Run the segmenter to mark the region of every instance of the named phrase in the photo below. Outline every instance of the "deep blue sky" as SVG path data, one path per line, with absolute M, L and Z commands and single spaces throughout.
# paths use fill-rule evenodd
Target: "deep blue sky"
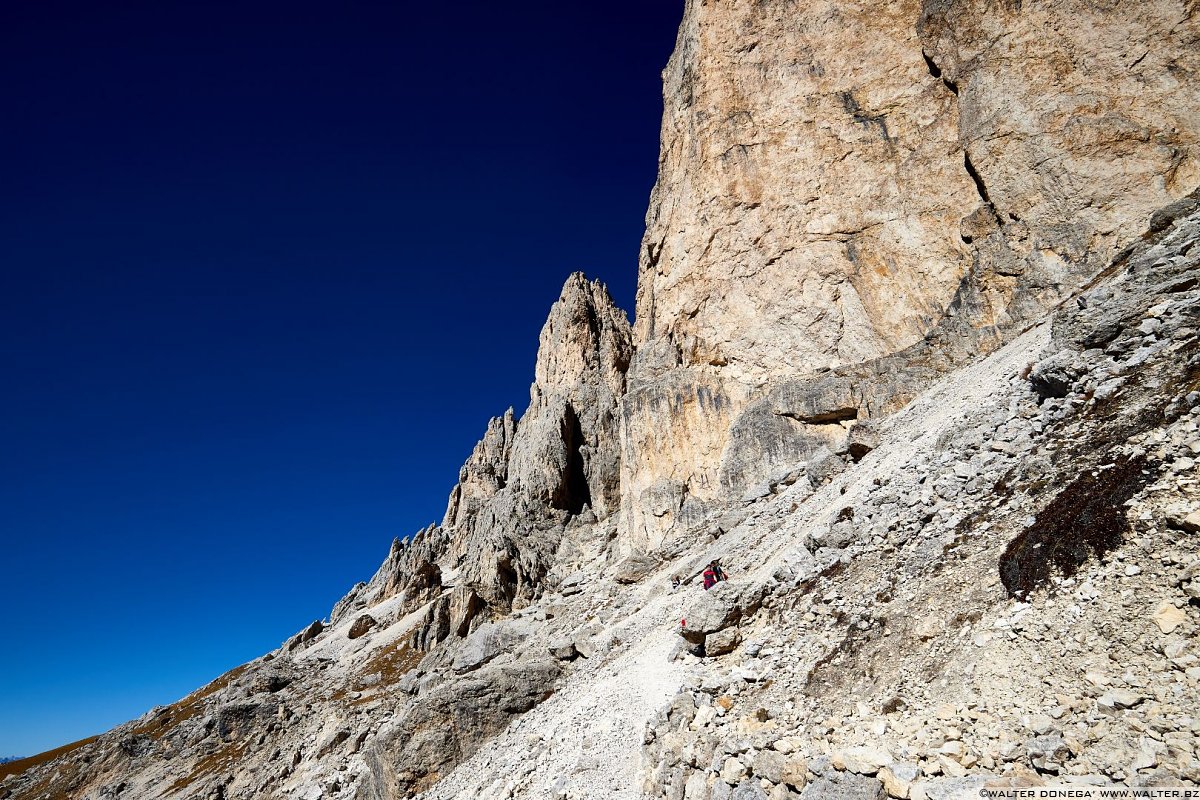
M 273 648 L 329 608 L 357 580 L 368 579 L 392 541 L 440 518 L 459 467 L 491 416 L 527 405 L 538 331 L 567 274 L 577 268 L 608 282 L 619 303 L 631 310 L 642 221 L 657 162 L 661 71 L 672 48 L 683 0 L 428 3 L 6 2 L 0 11 L 0 175 L 0 598 L 5 616 L 0 661 L 0 754 L 30 754 L 107 729 Z

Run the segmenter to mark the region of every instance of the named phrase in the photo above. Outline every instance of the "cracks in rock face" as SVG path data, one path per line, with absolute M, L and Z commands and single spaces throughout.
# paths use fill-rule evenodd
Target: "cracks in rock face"
M 926 64 L 930 75 L 936 79 L 940 79 L 942 75 L 941 70 L 935 62 L 926 51 L 922 50 L 922 56 Z
M 963 161 L 964 167 L 974 186 L 978 195 L 989 214 L 997 226 L 1003 226 L 1003 221 L 990 197 L 985 182 L 973 163 L 967 149 L 963 147 Z M 959 93 L 958 85 L 946 76 L 942 69 L 928 51 L 922 49 L 921 54 L 930 76 L 942 82 L 957 100 Z M 967 235 L 962 236 L 964 243 L 971 244 L 974 238 Z M 1016 10 L 1020 10 L 1020 1 L 1016 1 Z
M 736 153 L 738 157 L 745 158 L 749 153 L 750 148 L 763 147 L 763 142 L 749 142 L 745 143 L 736 143 L 725 150 L 719 157 L 723 161 L 728 159 L 732 153 Z
M 858 406 L 835 408 L 806 414 L 790 411 L 776 412 L 776 415 L 808 425 L 818 425 L 837 424 L 848 421 L 855 421 L 858 417 Z
M 1002 221 L 990 197 L 987 189 L 985 183 L 972 162 L 969 154 L 964 147 L 963 156 L 964 166 L 973 183 L 980 198 L 997 224 L 1001 225 Z
M 975 186 L 978 194 L 983 201 L 990 205 L 991 201 L 985 184 L 981 177 L 975 168 L 968 153 L 964 149 L 964 166 Z
M 957 84 L 944 76 L 943 71 L 928 53 L 922 49 L 922 56 L 925 62 L 930 75 L 934 78 L 941 80 L 948 90 L 957 96 L 959 92 Z
M 681 107 L 685 109 L 689 108 L 695 103 L 695 91 L 696 77 L 695 72 L 689 64 L 683 71 L 680 80 L 680 89 Z
M 857 266 L 861 266 L 859 259 L 858 248 L 854 239 L 850 238 L 845 243 L 846 255 L 850 262 L 857 267 Z
M 795 247 L 787 247 L 766 262 L 764 267 L 769 267 L 773 265 L 783 258 L 786 255 L 794 251 Z

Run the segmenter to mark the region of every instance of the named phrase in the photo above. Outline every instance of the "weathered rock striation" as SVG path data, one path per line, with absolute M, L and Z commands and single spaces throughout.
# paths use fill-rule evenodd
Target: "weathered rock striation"
M 182 699 L 89 741 L 0 768 L 0 800 L 34 798 L 543 798 L 935 798 L 1059 779 L 1084 785 L 1200 783 L 1197 533 L 1200 529 L 1200 78 L 1200 7 L 1189 1 L 904 0 L 886 4 L 689 0 L 665 78 L 662 153 L 640 258 L 636 324 L 631 326 L 600 283 L 570 275 L 542 330 L 528 410 L 494 418 L 461 470 L 442 521 L 394 544 L 379 571 L 279 648 Z M 696 589 L 704 564 L 721 558 L 732 580 L 706 593 Z

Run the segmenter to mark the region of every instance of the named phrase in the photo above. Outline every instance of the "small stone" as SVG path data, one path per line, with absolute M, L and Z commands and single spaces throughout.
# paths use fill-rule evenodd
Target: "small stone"
M 1121 388 L 1125 382 L 1124 378 L 1118 377 L 1103 381 L 1094 391 L 1093 396 L 1097 401 L 1104 401 L 1109 399 L 1115 395 Z
M 1057 735 L 1035 737 L 1027 743 L 1026 748 L 1031 762 L 1035 768 L 1042 772 L 1058 773 L 1063 764 L 1071 758 L 1071 753 L 1063 738 Z
M 1143 748 L 1134 759 L 1130 766 L 1131 770 L 1135 772 L 1140 770 L 1154 768 L 1158 762 L 1156 755 L 1150 750 Z
M 732 786 L 738 784 L 747 777 L 748 771 L 746 767 L 738 758 L 730 756 L 725 761 L 720 773 L 721 779 L 726 783 Z
M 1162 324 L 1160 320 L 1153 318 L 1147 318 L 1140 323 L 1137 330 L 1143 334 L 1147 335 L 1151 335 L 1157 332 L 1162 326 Z
M 768 800 L 767 795 L 757 783 L 750 781 L 744 781 L 738 784 L 738 788 L 733 789 L 733 793 L 730 797 L 730 800 Z
M 736 625 L 708 635 L 705 640 L 705 652 L 707 656 L 717 656 L 731 653 L 741 641 L 740 631 Z
M 576 658 L 580 655 L 576 647 L 574 640 L 569 637 L 564 637 L 551 643 L 548 649 L 550 654 L 558 660 L 570 661 Z
M 964 777 L 967 773 L 967 768 L 957 761 L 944 755 L 939 755 L 937 762 L 944 774 L 950 777 L 959 778 Z
M 1097 700 L 1098 704 L 1103 708 L 1116 709 L 1125 709 L 1134 707 L 1144 701 L 1144 697 L 1134 692 L 1124 689 L 1114 689 L 1107 692 Z
M 781 773 L 781 778 L 782 782 L 799 790 L 804 788 L 807 782 L 809 770 L 808 763 L 804 758 L 793 756 L 784 763 Z
M 927 641 L 936 637 L 944 631 L 944 625 L 941 620 L 932 615 L 928 615 L 918 621 L 915 626 L 914 632 L 920 641 Z
M 1176 511 L 1167 514 L 1166 520 L 1169 526 L 1192 533 L 1200 532 L 1200 510 L 1188 511 Z
M 697 712 L 690 725 L 693 730 L 699 730 L 710 724 L 717 716 L 717 711 L 715 706 L 711 705 L 707 705 L 700 708 Z
M 807 786 L 801 796 L 801 800 L 882 800 L 886 795 L 882 785 L 877 779 L 848 774 L 843 774 L 832 780 L 822 778 L 814 781 Z
M 1032 718 L 1029 725 L 1030 729 L 1038 736 L 1044 736 L 1053 732 L 1055 728 L 1054 721 L 1052 718 L 1046 715 L 1039 715 Z
M 785 784 L 778 784 L 773 787 L 768 795 L 768 800 L 792 800 L 798 796 L 791 791 Z
M 948 721 L 957 719 L 957 710 L 955 706 L 950 704 L 943 704 L 938 706 L 935 712 L 936 716 L 939 720 Z
M 1186 621 L 1187 617 L 1185 612 L 1167 601 L 1160 605 L 1151 618 L 1163 634 L 1170 634 Z
M 772 750 L 767 750 L 756 753 L 750 770 L 754 775 L 776 784 L 782 781 L 781 775 L 785 757 L 781 754 Z
M 880 769 L 876 776 L 889 796 L 898 800 L 907 800 L 910 796 L 910 792 L 913 783 L 921 773 L 917 764 L 901 763 Z
M 874 775 L 883 767 L 891 764 L 894 760 L 890 753 L 880 748 L 869 746 L 857 746 L 833 753 L 832 762 L 836 769 L 847 771 L 862 775 Z
M 938 750 L 939 754 L 950 756 L 956 760 L 961 758 L 966 752 L 964 745 L 961 741 L 953 740 L 944 743 Z
M 689 776 L 684 787 L 684 797 L 687 800 L 698 800 L 701 798 L 707 798 L 709 795 L 705 772 L 701 771 L 694 771 Z

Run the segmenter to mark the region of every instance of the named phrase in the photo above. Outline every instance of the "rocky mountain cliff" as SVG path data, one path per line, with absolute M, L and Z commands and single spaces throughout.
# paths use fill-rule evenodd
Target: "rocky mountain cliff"
M 866 4 L 691 0 L 665 77 L 662 153 L 641 254 L 634 326 L 600 284 L 572 274 L 543 327 L 528 410 L 494 418 L 458 476 L 443 521 L 395 544 L 377 574 L 281 647 L 173 704 L 84 743 L 0 768 L 0 798 L 692 798 L 949 797 L 987 784 L 1200 782 L 1196 536 L 1200 529 L 1194 458 L 1200 456 L 1200 194 L 1200 15 L 1195 2 L 989 1 Z M 710 559 L 722 558 L 732 579 L 705 593 L 695 583 Z
M 636 331 L 637 350 L 625 405 L 623 534 L 633 548 L 652 547 L 791 463 L 844 440 L 838 424 L 896 410 L 941 372 L 992 348 L 1092 279 L 1120 249 L 1141 234 L 1151 213 L 1200 185 L 1195 5 L 1177 2 L 905 2 L 890 3 L 690 2 L 665 77 L 665 106 L 659 179 L 652 196 L 640 263 Z M 676 403 L 665 430 L 650 421 L 664 402 Z

